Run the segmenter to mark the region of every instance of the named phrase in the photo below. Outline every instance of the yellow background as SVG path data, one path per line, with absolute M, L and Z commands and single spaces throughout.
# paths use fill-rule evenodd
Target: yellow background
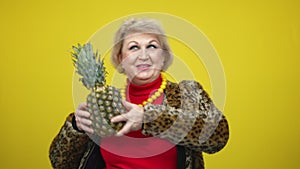
M 73 68 L 69 54 L 70 46 L 79 42 L 83 43 L 98 29 L 111 21 L 130 14 L 141 12 L 164 12 L 183 18 L 194 24 L 207 35 L 219 54 L 226 76 L 226 101 L 224 114 L 228 117 L 231 131 L 229 143 L 221 152 L 213 155 L 205 155 L 206 169 L 233 169 L 298 168 L 299 154 L 300 150 L 299 141 L 299 124 L 300 112 L 298 106 L 300 92 L 299 88 L 300 32 L 300 3 L 296 0 L 274 0 L 262 1 L 258 0 L 236 1 L 188 1 L 155 0 L 149 1 L 104 1 L 54 0 L 40 1 L 36 0 L 14 1 L 0 1 L 0 10 L 1 25 L 0 64 L 0 104 L 1 118 L 0 127 L 1 139 L 0 168 L 10 169 L 21 168 L 51 168 L 48 158 L 48 149 L 51 141 L 58 131 L 68 113 L 74 110 L 72 95 L 72 84 Z M 209 81 L 203 81 L 202 84 L 209 86 Z

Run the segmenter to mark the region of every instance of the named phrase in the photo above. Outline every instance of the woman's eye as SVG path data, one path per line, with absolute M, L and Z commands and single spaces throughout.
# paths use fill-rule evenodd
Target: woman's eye
M 152 45 L 148 45 L 147 48 L 157 49 L 156 48 L 158 47 L 156 45 L 150 44 Z
M 136 45 L 132 45 L 134 46 L 130 46 L 129 49 L 130 50 L 135 50 L 140 48 Z

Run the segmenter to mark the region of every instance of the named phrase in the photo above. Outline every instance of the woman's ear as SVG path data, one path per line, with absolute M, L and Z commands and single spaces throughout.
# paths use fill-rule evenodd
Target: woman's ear
M 124 68 L 122 66 L 122 59 L 123 61 L 122 56 L 123 55 L 119 54 L 117 56 L 118 61 L 118 65 L 117 69 L 119 72 L 120 73 L 124 73 Z
M 122 60 L 122 54 L 120 53 L 117 55 L 118 63 L 121 64 Z
M 166 61 L 165 56 L 166 55 L 162 54 L 162 58 L 160 64 L 160 70 L 163 71 L 166 64 Z

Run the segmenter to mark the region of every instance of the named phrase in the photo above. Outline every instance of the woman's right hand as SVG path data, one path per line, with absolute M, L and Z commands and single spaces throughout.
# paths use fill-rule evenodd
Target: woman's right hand
M 88 118 L 90 117 L 90 113 L 87 110 L 87 106 L 86 102 L 82 103 L 77 107 L 75 114 L 76 125 L 78 129 L 86 132 L 87 133 L 93 134 L 94 132 L 94 131 L 91 127 L 92 121 Z

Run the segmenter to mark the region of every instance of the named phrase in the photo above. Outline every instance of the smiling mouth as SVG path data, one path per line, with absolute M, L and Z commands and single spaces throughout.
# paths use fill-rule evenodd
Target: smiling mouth
M 141 64 L 136 66 L 139 70 L 146 70 L 150 68 L 152 66 L 148 64 Z

